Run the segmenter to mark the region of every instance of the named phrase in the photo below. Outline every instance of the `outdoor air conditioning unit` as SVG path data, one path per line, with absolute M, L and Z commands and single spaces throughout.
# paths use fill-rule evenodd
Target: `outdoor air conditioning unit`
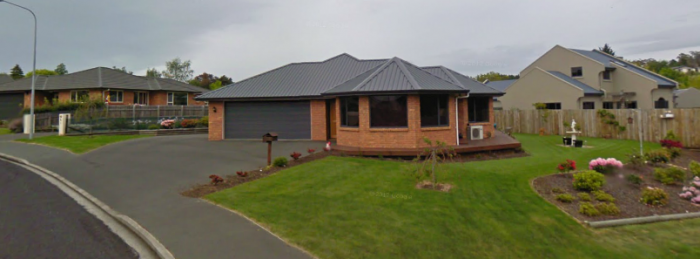
M 483 139 L 483 126 L 471 126 L 470 129 L 470 135 L 472 140 L 479 140 Z

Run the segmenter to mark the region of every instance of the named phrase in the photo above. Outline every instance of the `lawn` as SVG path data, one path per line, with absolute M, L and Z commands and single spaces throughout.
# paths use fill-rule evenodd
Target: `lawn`
M 26 139 L 22 139 L 16 140 L 20 142 L 38 144 L 67 150 L 79 154 L 87 152 L 110 144 L 133 139 L 148 137 L 143 135 L 98 135 L 94 136 L 53 136 L 37 137 L 32 140 Z
M 12 132 L 7 128 L 0 128 L 0 135 L 11 134 Z
M 517 135 L 531 157 L 447 165 L 449 172 L 438 175 L 442 182 L 453 183 L 457 187 L 448 193 L 414 189 L 415 180 L 405 174 L 410 163 L 341 157 L 331 157 L 285 170 L 269 177 L 205 196 L 209 200 L 240 212 L 255 220 L 283 238 L 321 258 L 696 258 L 700 257 L 700 219 L 595 230 L 588 229 L 538 196 L 528 183 L 537 176 L 554 173 L 557 164 L 565 159 L 575 159 L 579 165 L 586 165 L 588 160 L 599 157 L 614 157 L 622 159 L 638 147 L 638 142 L 617 140 L 587 139 L 593 149 L 573 149 L 557 146 L 561 141 L 560 137 L 553 136 Z M 655 149 L 657 144 L 646 144 Z

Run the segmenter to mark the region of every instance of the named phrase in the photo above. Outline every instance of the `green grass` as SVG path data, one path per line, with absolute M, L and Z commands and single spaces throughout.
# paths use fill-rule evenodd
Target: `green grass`
M 13 133 L 7 128 L 0 128 L 0 135 L 11 134 Z
M 33 140 L 23 139 L 15 140 L 20 142 L 38 144 L 68 150 L 74 153 L 80 154 L 111 144 L 127 140 L 148 137 L 143 135 L 97 135 L 95 136 L 49 136 L 34 138 Z
M 415 180 L 407 175 L 410 163 L 352 158 L 332 157 L 291 168 L 266 178 L 208 195 L 207 199 L 245 214 L 287 240 L 322 258 L 700 258 L 700 219 L 596 230 L 588 229 L 540 197 L 531 188 L 529 183 L 534 177 L 555 173 L 556 165 L 566 159 L 575 159 L 578 165 L 587 165 L 588 160 L 599 157 L 614 157 L 621 159 L 638 148 L 638 142 L 617 140 L 587 139 L 593 149 L 574 149 L 557 146 L 561 141 L 560 137 L 553 136 L 517 135 L 530 157 L 446 165 L 450 172 L 438 174 L 439 181 L 451 183 L 457 187 L 448 193 L 414 189 Z M 647 143 L 646 147 L 657 148 L 659 145 Z

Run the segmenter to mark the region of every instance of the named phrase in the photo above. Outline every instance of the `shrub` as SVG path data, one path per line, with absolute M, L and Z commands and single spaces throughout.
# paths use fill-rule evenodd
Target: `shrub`
M 180 126 L 183 128 L 195 128 L 199 122 L 198 120 L 192 119 L 182 119 L 184 120 L 180 121 Z
M 284 167 L 288 165 L 288 159 L 285 157 L 279 157 L 274 159 L 273 164 L 276 167 Z
M 601 214 L 606 215 L 616 215 L 620 214 L 620 210 L 619 209 L 615 204 L 611 203 L 600 203 L 596 205 L 595 204 L 595 209 L 597 209 Z
M 664 148 L 682 148 L 683 146 L 681 142 L 679 141 L 664 139 L 665 140 L 661 140 L 660 143 Z
M 631 174 L 626 176 L 627 181 L 633 184 L 639 185 L 644 182 L 643 181 L 642 177 L 639 176 L 634 174 Z
M 680 198 L 688 200 L 695 204 L 700 204 L 700 177 L 696 176 L 697 177 L 694 177 L 690 184 L 690 187 L 683 187 L 682 191 L 679 195 Z
M 678 181 L 683 181 L 685 176 L 685 172 L 679 168 L 673 167 L 669 167 L 667 168 L 656 168 L 653 174 L 655 179 L 663 184 L 668 185 L 674 184 Z
M 554 188 L 550 191 L 553 193 L 558 194 L 565 193 L 563 192 L 565 191 L 560 188 Z
M 629 164 L 636 168 L 639 168 L 645 165 L 644 157 L 633 153 L 633 154 L 627 154 L 629 162 L 627 163 Z
M 591 197 L 588 193 L 582 192 L 580 193 L 577 194 L 577 195 L 579 199 L 579 200 L 584 201 L 591 201 Z
M 567 159 L 566 162 L 560 163 L 557 168 L 559 172 L 561 172 L 563 173 L 571 171 L 576 170 L 576 162 L 572 160 Z
M 700 163 L 699 163 L 695 161 L 691 161 L 689 166 L 689 170 L 694 176 L 699 177 L 700 177 Z
M 17 118 L 19 119 L 14 119 L 8 124 L 8 128 L 11 132 L 16 133 L 22 133 L 23 131 L 23 119 L 21 118 Z
M 605 176 L 602 174 L 595 171 L 584 171 L 582 172 L 576 173 L 573 175 L 574 177 L 573 185 L 574 189 L 582 191 L 592 191 L 599 190 L 605 183 Z
M 574 198 L 572 195 L 568 194 L 560 194 L 556 196 L 556 200 L 566 203 L 569 203 L 573 202 Z
M 202 117 L 198 122 L 198 125 L 205 127 L 208 127 L 209 123 L 209 119 L 208 116 L 206 116 Z
M 592 193 L 594 197 L 597 201 L 610 202 L 614 202 L 615 200 L 615 198 L 611 195 L 607 193 L 602 190 L 596 190 L 598 191 L 593 191 Z
M 680 140 L 675 134 L 672 130 L 669 130 L 664 138 L 664 140 L 680 141 Z
M 291 156 L 294 160 L 298 160 L 301 156 L 302 154 L 298 152 L 293 152 L 290 154 L 290 158 Z
M 600 211 L 597 210 L 595 206 L 588 202 L 583 202 L 582 204 L 581 202 L 579 209 L 579 213 L 591 217 L 599 216 L 601 214 Z
M 170 119 L 168 120 L 163 120 L 160 124 L 162 128 L 168 129 L 172 129 L 175 123 L 175 120 Z
M 654 206 L 665 205 L 668 203 L 668 194 L 663 190 L 659 188 L 646 187 L 648 188 L 642 192 L 642 196 L 640 200 L 643 204 Z
M 666 149 L 670 159 L 673 160 L 681 156 L 681 149 L 676 147 L 671 147 Z
M 623 167 L 623 163 L 618 160 L 614 158 L 609 158 L 605 159 L 601 158 L 596 158 L 598 159 L 594 159 L 589 162 L 589 169 L 604 174 L 612 173 L 615 169 Z
M 211 184 L 215 185 L 224 181 L 225 180 L 221 177 L 217 175 L 210 175 L 209 177 L 211 180 Z
M 126 118 L 117 118 L 115 119 L 114 119 L 108 123 L 108 127 L 111 129 L 118 129 L 116 130 L 128 129 L 132 128 L 132 124 L 131 126 L 130 123 Z
M 155 124 L 150 124 L 149 126 L 148 124 L 148 129 L 151 130 L 157 130 L 161 128 L 159 125 Z
M 654 150 L 650 151 L 645 154 L 645 159 L 650 162 L 655 164 L 662 163 L 668 163 L 670 160 L 670 158 L 667 151 L 663 149 L 658 149 L 660 150 Z
M 236 174 L 240 177 L 246 177 L 248 176 L 248 172 L 242 171 L 237 171 Z
M 311 154 L 315 152 L 315 149 L 309 148 L 308 147 L 307 151 L 310 155 Z

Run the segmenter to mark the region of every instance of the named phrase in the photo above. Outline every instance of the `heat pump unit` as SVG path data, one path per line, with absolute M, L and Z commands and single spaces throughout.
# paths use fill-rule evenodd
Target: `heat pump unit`
M 471 126 L 470 129 L 470 135 L 472 140 L 479 140 L 483 139 L 483 126 Z

